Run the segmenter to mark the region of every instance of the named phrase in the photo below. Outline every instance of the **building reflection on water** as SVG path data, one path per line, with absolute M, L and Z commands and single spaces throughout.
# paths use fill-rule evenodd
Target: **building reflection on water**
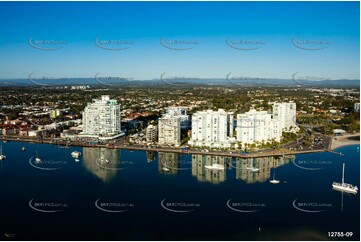
M 226 164 L 232 159 L 228 157 L 217 156 L 201 155 L 192 155 L 192 175 L 196 177 L 199 181 L 205 181 L 210 182 L 216 184 L 223 182 L 226 180 Z M 214 164 L 218 164 L 224 166 L 225 169 L 223 170 L 206 169 L 205 166 L 208 165 L 212 165 Z
M 147 162 L 149 163 L 155 160 L 156 158 L 156 152 L 150 151 L 146 151 Z
M 236 179 L 240 179 L 245 181 L 247 183 L 254 183 L 258 182 L 262 183 L 270 179 L 271 173 L 271 169 L 279 167 L 293 161 L 296 157 L 293 155 L 287 155 L 283 156 L 275 156 L 255 158 L 236 158 Z M 252 172 L 249 168 L 251 167 L 258 168 L 260 171 Z
M 178 173 L 179 163 L 179 154 L 177 153 L 172 153 L 158 152 L 158 170 L 159 174 L 176 174 Z
M 83 164 L 86 169 L 92 173 L 104 182 L 108 182 L 112 179 L 116 177 L 119 171 L 121 162 L 120 157 L 120 151 L 116 149 L 98 148 L 94 148 L 84 147 L 83 150 L 83 158 L 82 156 Z

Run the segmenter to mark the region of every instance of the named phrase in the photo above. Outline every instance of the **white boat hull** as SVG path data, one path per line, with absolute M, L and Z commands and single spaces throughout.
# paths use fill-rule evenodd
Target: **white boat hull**
M 359 188 L 355 187 L 342 186 L 342 184 L 334 184 L 332 185 L 333 189 L 349 193 L 356 194 L 358 190 L 358 189 Z
M 224 167 L 212 166 L 210 166 L 206 165 L 205 167 L 206 169 L 217 170 L 224 170 Z

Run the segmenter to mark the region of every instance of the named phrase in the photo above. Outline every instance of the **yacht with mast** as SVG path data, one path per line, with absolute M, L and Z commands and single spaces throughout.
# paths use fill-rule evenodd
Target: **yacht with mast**
M 3 155 L 2 148 L 2 144 L 0 147 L 0 160 L 3 160 L 7 158 L 5 157 L 7 156 Z
M 356 194 L 358 191 L 358 187 L 351 184 L 345 183 L 344 181 L 344 177 L 345 163 L 343 163 L 342 178 L 342 183 L 334 182 L 333 181 L 332 187 L 333 189 L 349 193 Z
M 279 184 L 280 182 L 280 181 L 275 179 L 275 171 L 273 174 L 273 179 L 271 180 L 270 181 L 271 184 Z
M 41 159 L 38 154 L 38 152 L 36 149 L 36 154 L 35 161 L 36 163 L 40 163 L 41 161 Z

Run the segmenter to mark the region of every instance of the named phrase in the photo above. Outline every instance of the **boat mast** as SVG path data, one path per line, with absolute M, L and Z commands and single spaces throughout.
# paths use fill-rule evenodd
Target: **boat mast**
M 342 186 L 344 183 L 344 173 L 345 163 L 343 163 L 343 167 L 342 178 Z

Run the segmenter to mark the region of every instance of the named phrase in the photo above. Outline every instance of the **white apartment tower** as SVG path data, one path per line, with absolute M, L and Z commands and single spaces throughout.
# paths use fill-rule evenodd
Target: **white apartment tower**
M 162 116 L 162 117 L 158 119 L 158 143 L 164 145 L 169 145 L 178 146 L 180 142 L 180 134 L 181 136 L 180 129 L 180 118 L 167 114 Z
M 188 108 L 186 107 L 179 106 L 175 107 L 169 107 L 164 110 L 166 110 L 166 114 L 168 114 L 172 116 L 179 117 L 180 119 L 180 128 L 183 129 L 189 129 L 190 125 L 190 119 L 188 113 L 187 115 Z
M 217 110 L 219 111 L 215 111 L 209 110 L 196 112 L 192 117 L 192 135 L 191 139 L 188 143 L 193 146 L 202 146 L 218 148 L 226 148 L 231 146 L 231 142 L 232 143 L 236 142 L 233 136 L 233 112 L 227 112 L 222 109 Z
M 108 95 L 104 95 L 99 99 L 93 99 L 93 103 L 88 103 L 83 112 L 83 130 L 82 134 L 85 135 L 103 137 L 109 136 L 113 136 L 117 135 L 121 133 L 121 128 L 120 107 L 116 100 L 111 100 Z
M 266 143 L 273 140 L 277 142 L 280 142 L 282 136 L 282 132 L 279 120 L 272 119 L 272 114 L 265 111 L 261 111 L 251 110 L 243 114 L 237 114 L 237 125 L 236 129 L 237 137 L 237 141 L 242 143 L 243 147 L 246 144 L 262 143 Z
M 281 127 L 282 131 L 289 132 L 295 132 L 299 131 L 299 128 L 296 123 L 296 103 L 274 103 L 273 106 L 273 119 L 275 120 L 279 120 L 280 122 Z
M 150 124 L 147 128 L 146 131 L 146 141 L 149 142 L 154 142 L 156 140 L 157 134 L 157 130 L 156 126 Z

